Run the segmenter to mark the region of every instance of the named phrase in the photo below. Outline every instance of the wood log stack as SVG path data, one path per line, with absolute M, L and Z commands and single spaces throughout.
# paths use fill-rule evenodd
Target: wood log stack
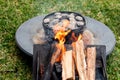
M 48 73 L 52 72 L 53 66 L 56 61 L 58 62 L 59 61 L 62 65 L 62 80 L 75 80 L 76 72 L 79 77 L 79 80 L 95 80 L 95 69 L 96 65 L 95 67 L 96 63 L 96 48 L 94 47 L 86 48 L 84 47 L 84 43 L 82 39 L 78 39 L 78 40 L 72 43 L 71 45 L 72 49 L 67 50 L 67 47 L 65 47 L 65 44 L 56 44 L 56 48 L 51 57 L 50 66 L 51 67 L 47 69 L 51 69 L 47 71 L 51 71 Z M 46 80 L 48 79 L 43 79 Z
M 51 57 L 50 56 L 46 56 L 46 54 L 49 54 L 57 51 L 59 52 L 55 46 L 52 47 L 56 49 L 51 49 L 50 45 L 48 49 L 48 45 L 44 46 L 46 45 L 34 45 L 34 49 L 33 64 L 33 80 L 62 80 L 62 59 L 61 62 L 55 62 L 54 65 L 53 70 L 51 70 L 52 68 L 50 67 L 53 67 L 49 65 L 51 64 L 47 65 L 49 64 L 47 63 L 51 61 Z M 106 55 L 105 57 L 106 51 L 106 47 L 103 45 L 87 45 L 84 54 L 85 52 L 85 61 L 87 61 L 87 56 L 86 58 L 87 52 L 86 54 L 87 50 L 93 49 L 91 48 L 96 48 L 96 54 L 97 52 L 96 59 L 96 69 L 95 74 L 96 80 L 107 80 L 106 69 Z M 79 80 L 79 77 L 75 62 L 75 57 L 74 53 L 76 48 L 72 49 L 70 48 L 64 53 L 71 53 L 72 50 L 72 58 L 73 56 L 72 60 L 74 64 L 71 70 L 72 70 L 76 73 L 72 76 L 74 76 L 66 80 L 72 80 L 72 79 L 73 77 L 73 79 L 74 80 L 74 78 L 75 76 L 75 79 L 75 80 Z M 88 71 L 87 67 L 88 63 L 87 63 L 86 64 L 86 73 L 87 73 L 92 76 L 92 74 L 90 73 L 95 73 L 90 71 L 91 69 L 90 67 Z M 90 61 L 89 63 L 92 64 L 91 61 L 92 63 L 92 60 L 88 60 Z M 67 64 L 67 69 L 69 69 L 69 67 Z M 91 80 L 91 78 L 90 78 L 86 80 Z M 92 53 L 91 51 L 90 53 Z M 70 65 L 70 62 L 69 63 Z
M 73 80 L 75 80 L 75 74 L 77 71 L 79 78 L 79 80 L 95 80 L 95 69 L 96 65 L 95 67 L 96 59 L 96 51 L 95 47 L 93 47 L 85 49 L 84 45 L 83 40 L 80 40 L 72 44 L 73 48 L 72 50 L 66 51 L 62 58 L 62 80 L 70 80 L 68 79 Z

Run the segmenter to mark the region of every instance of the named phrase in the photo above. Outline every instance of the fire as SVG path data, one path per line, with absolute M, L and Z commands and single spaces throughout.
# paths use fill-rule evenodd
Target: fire
M 56 33 L 55 38 L 56 39 L 59 41 L 59 44 L 64 44 L 65 40 L 65 37 L 69 34 L 71 30 L 66 31 L 60 30 Z
M 61 51 L 61 52 L 59 56 L 56 60 L 56 62 L 60 62 L 62 58 L 63 55 L 65 54 L 66 50 L 64 43 L 65 43 L 66 39 L 65 39 L 67 35 L 71 32 L 71 30 L 67 30 L 66 32 L 65 28 L 69 26 L 68 25 L 71 23 L 69 21 L 65 19 L 66 20 L 62 20 L 63 24 L 62 26 L 59 26 L 57 23 L 54 27 L 54 31 L 53 29 L 55 36 L 53 37 L 57 40 L 58 40 L 57 48 L 62 50 Z M 74 32 L 72 32 L 70 40 L 72 41 L 72 44 L 74 44 L 76 41 L 81 39 L 82 37 L 81 33 L 78 37 L 76 37 Z M 73 45 L 71 46 L 74 47 Z
M 61 49 L 61 54 L 60 55 L 56 60 L 56 62 L 60 62 L 62 58 L 62 57 L 66 51 L 65 45 L 64 44 L 66 40 L 67 39 L 65 39 L 67 35 L 72 31 L 70 30 L 65 31 L 65 28 L 69 25 L 69 21 L 67 20 L 63 20 L 63 26 L 61 26 L 62 27 L 58 29 L 60 30 L 53 30 L 57 32 L 53 32 L 55 33 L 54 39 L 58 40 L 57 48 Z M 72 32 L 70 40 L 72 41 L 72 43 L 76 42 L 76 41 L 81 39 L 82 37 L 81 33 L 78 37 L 76 37 L 74 32 Z M 60 26 L 56 26 L 57 25 L 56 23 L 55 27 L 56 28 L 60 27 Z
M 82 39 L 82 35 L 80 34 L 78 38 L 78 41 Z
M 62 58 L 62 57 L 66 51 L 66 49 L 64 45 L 65 41 L 66 41 L 65 38 L 71 31 L 71 30 L 66 31 L 60 30 L 56 33 L 56 34 L 54 38 L 58 40 L 60 42 L 57 44 L 57 48 L 61 49 L 61 54 L 60 55 L 56 60 L 56 62 L 60 62 Z M 72 41 L 72 47 L 76 47 L 74 46 L 73 45 L 74 45 L 76 41 L 81 40 L 82 36 L 81 34 L 77 37 L 76 37 L 74 32 L 73 31 L 71 37 Z
M 43 77 L 44 80 L 44 76 L 46 80 L 47 80 L 51 78 L 51 74 L 53 70 L 56 70 L 52 76 L 54 80 L 55 79 L 56 80 L 58 76 L 57 76 L 56 72 L 59 72 L 61 75 L 61 71 L 62 73 L 63 74 L 59 77 L 63 80 L 74 80 L 76 79 L 76 75 L 79 79 L 80 80 L 95 80 L 95 65 L 96 53 L 95 48 L 89 48 L 85 47 L 84 36 L 84 32 L 83 35 L 78 30 L 82 28 L 79 28 L 81 24 L 76 23 L 80 21 L 82 16 L 78 16 L 73 14 L 70 14 L 70 16 L 73 16 L 69 18 L 68 16 L 55 20 L 55 24 L 54 21 L 53 21 L 50 26 L 52 29 L 53 30 L 52 33 L 54 33 L 54 40 L 58 40 L 51 46 L 53 50 L 53 52 L 51 49 L 52 54 L 50 62 L 50 65 L 48 64 L 45 74 Z M 57 65 L 55 64 L 55 68 L 57 69 L 53 69 L 54 67 L 54 63 L 57 63 L 56 62 L 61 64 L 62 65 L 57 64 Z M 42 71 L 42 64 L 40 70 L 41 71 L 40 74 L 43 74 L 44 71 Z M 93 63 L 95 64 L 90 64 Z M 77 22 L 75 22 L 76 20 Z M 46 77 L 47 75 L 47 79 Z M 53 35 L 52 36 L 53 38 Z M 61 69 L 62 67 L 62 70 Z
M 61 47 L 61 54 L 56 60 L 56 62 L 60 62 L 63 54 L 65 53 L 66 49 L 64 45 L 65 41 L 66 41 L 65 38 L 70 32 L 71 30 L 66 31 L 60 30 L 56 33 L 56 34 L 54 38 L 58 40 L 59 42 L 57 46 L 57 48 L 59 48 L 60 49 Z
M 63 25 L 62 26 L 58 26 L 57 24 L 54 26 L 55 30 L 54 29 L 55 37 L 54 38 L 58 40 L 59 44 L 58 42 L 57 47 L 58 48 L 60 49 L 61 47 L 61 52 L 60 56 L 56 59 L 56 63 L 57 62 L 61 61 L 61 59 L 66 50 L 65 45 L 64 47 L 65 40 L 66 42 L 65 37 L 72 31 L 70 30 L 65 31 L 65 28 L 69 25 L 69 21 L 67 20 L 63 20 L 62 23 L 63 21 Z M 57 29 L 58 28 L 60 29 Z

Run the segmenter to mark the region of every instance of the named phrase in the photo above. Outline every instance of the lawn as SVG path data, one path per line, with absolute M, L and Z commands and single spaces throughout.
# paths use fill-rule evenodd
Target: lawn
M 21 51 L 20 51 L 15 42 L 15 33 L 18 28 L 22 23 L 31 18 L 39 15 L 46 14 L 56 11 L 72 11 L 79 12 L 84 15 L 95 19 L 107 25 L 112 30 L 115 35 L 116 39 L 116 45 L 112 53 L 107 58 L 107 71 L 108 79 L 111 80 L 120 80 L 120 30 L 120 0 L 0 0 L 0 80 L 32 80 L 32 58 L 26 55 Z

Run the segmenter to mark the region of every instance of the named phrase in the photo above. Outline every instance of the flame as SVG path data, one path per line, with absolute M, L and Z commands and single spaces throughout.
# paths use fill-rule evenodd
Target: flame
M 57 48 L 60 49 L 61 49 L 61 51 L 60 55 L 56 60 L 56 62 L 60 62 L 62 58 L 62 57 L 66 51 L 65 45 L 64 44 L 66 40 L 65 37 L 72 31 L 70 30 L 65 31 L 65 29 L 69 24 L 70 22 L 68 20 L 64 20 L 62 21 L 63 23 L 62 27 L 61 25 L 60 27 L 57 23 L 54 27 L 54 31 L 55 35 L 54 38 L 58 40 Z M 73 31 L 71 36 L 70 40 L 71 38 L 73 45 L 75 41 L 76 43 L 76 41 L 81 39 L 82 37 L 81 33 L 78 37 L 76 37 L 74 32 Z
M 61 48 L 61 52 L 59 57 L 55 60 L 57 62 L 61 62 L 62 57 L 64 54 L 66 50 L 65 46 L 62 44 L 58 44 L 59 47 L 56 48 Z
M 60 49 L 61 47 L 61 53 L 60 56 L 56 59 L 56 63 L 57 62 L 61 61 L 62 57 L 66 50 L 65 45 L 64 47 L 65 40 L 66 42 L 65 37 L 72 31 L 70 30 L 65 31 L 65 29 L 69 24 L 70 22 L 69 21 L 65 19 L 65 20 L 62 21 L 63 23 L 62 27 L 61 25 L 60 27 L 57 23 L 54 27 L 54 29 L 55 37 L 53 37 L 59 41 L 57 48 L 59 48 Z
M 64 53 L 65 53 L 66 49 L 64 45 L 65 41 L 66 41 L 65 38 L 70 32 L 71 30 L 66 31 L 60 30 L 56 33 L 56 34 L 54 38 L 58 40 L 59 41 L 58 46 L 57 48 L 61 48 L 61 54 L 56 60 L 56 62 L 60 62 Z
M 69 34 L 71 30 L 66 31 L 60 30 L 56 33 L 56 34 L 54 38 L 58 40 L 59 42 L 59 44 L 64 44 L 65 42 L 65 37 Z
M 64 45 L 65 41 L 65 37 L 72 31 L 70 30 L 67 31 L 59 30 L 56 34 L 54 38 L 57 39 L 58 39 L 59 42 L 57 48 L 61 49 L 61 54 L 60 55 L 56 60 L 56 62 L 60 62 L 62 58 L 62 57 L 66 51 L 66 49 Z M 76 38 L 74 31 L 71 36 L 73 42 L 72 43 L 72 47 L 75 47 L 75 42 L 79 40 L 81 40 L 82 36 L 81 34 L 77 37 Z M 74 55 L 72 56 L 75 57 Z M 74 54 L 76 53 L 72 53 Z
M 82 39 L 82 35 L 80 34 L 78 37 L 78 41 Z

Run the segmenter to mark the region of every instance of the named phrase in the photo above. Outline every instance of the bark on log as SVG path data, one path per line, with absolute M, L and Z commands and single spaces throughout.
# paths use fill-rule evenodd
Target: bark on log
M 68 50 L 70 51 L 66 51 L 62 57 L 62 80 L 68 80 L 66 79 L 75 80 L 75 72 L 74 63 L 72 57 L 72 50 Z
M 90 47 L 92 48 L 87 48 L 87 76 L 88 80 L 95 80 L 95 71 L 96 57 L 96 48 L 94 47 Z
M 78 40 L 76 43 L 76 50 L 75 59 L 76 67 L 78 72 L 79 78 L 79 80 L 86 80 L 87 76 L 86 78 L 86 64 L 85 57 L 84 48 L 84 44 L 82 40 Z

